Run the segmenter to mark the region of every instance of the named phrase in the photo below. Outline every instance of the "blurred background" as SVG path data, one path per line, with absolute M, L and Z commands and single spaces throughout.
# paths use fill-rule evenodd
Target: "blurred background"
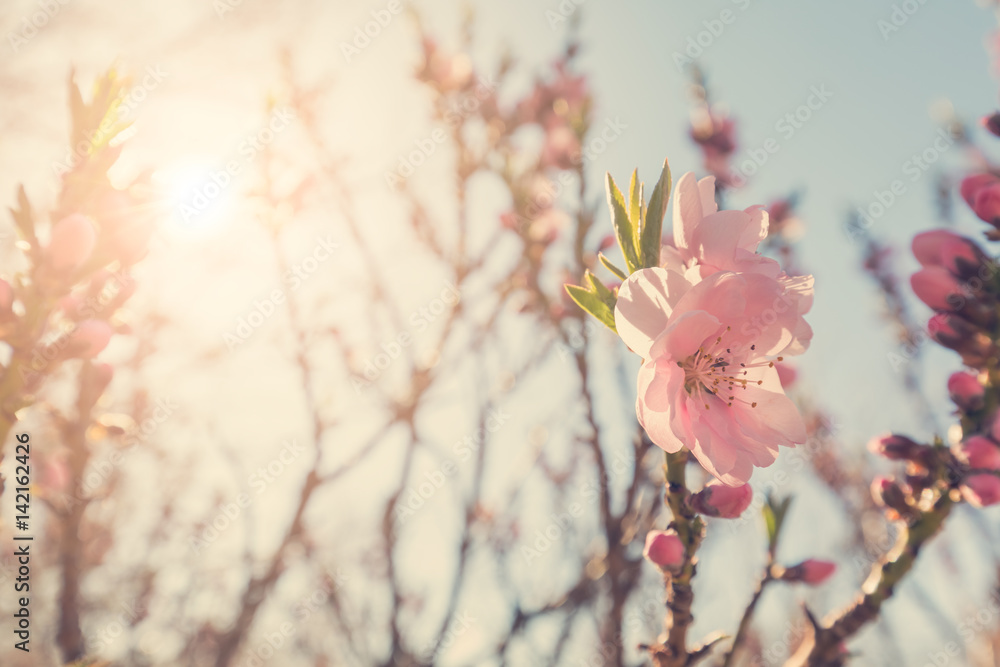
M 997 110 L 996 16 L 986 3 L 804 3 L 563 0 L 506 3 L 189 0 L 174 3 L 17 0 L 1 7 L 0 180 L 5 206 L 14 206 L 21 183 L 36 211 L 56 211 L 74 161 L 67 80 L 75 81 L 86 101 L 109 69 L 122 83 L 120 153 L 107 178 L 121 192 L 141 181 L 146 204 L 132 212 L 154 225 L 148 254 L 134 265 L 135 294 L 115 315 L 116 334 L 99 358 L 114 367 L 114 379 L 86 415 L 74 401 L 74 361 L 59 367 L 20 418 L 32 438 L 34 473 L 33 649 L 30 656 L 0 645 L 3 665 L 113 664 L 118 665 L 637 665 L 664 625 L 663 580 L 641 557 L 644 533 L 669 521 L 661 503 L 663 454 L 642 437 L 634 413 L 636 361 L 612 333 L 583 316 L 562 290 L 596 262 L 611 227 L 603 192 L 605 171 L 622 183 L 636 166 L 650 191 L 665 156 L 675 173 L 716 174 L 728 208 L 769 205 L 773 229 L 766 246 L 792 272 L 815 274 L 814 340 L 789 388 L 810 421 L 810 441 L 754 475 L 755 503 L 741 520 L 711 522 L 697 577 L 694 637 L 734 631 L 764 563 L 765 537 L 759 510 L 765 493 L 795 497 L 778 560 L 788 565 L 813 556 L 837 561 L 837 575 L 823 587 L 769 590 L 741 664 L 780 665 L 804 634 L 803 602 L 820 615 L 848 603 L 894 535 L 869 498 L 867 481 L 879 466 L 863 444 L 888 429 L 947 441 L 953 420 L 944 381 L 960 361 L 921 335 L 929 311 L 909 295 L 910 237 L 942 223 L 976 235 L 975 217 L 951 195 L 960 177 L 983 161 L 978 117 Z M 851 645 L 863 665 L 953 664 L 1000 665 L 1000 606 L 997 602 L 998 514 L 960 508 L 880 619 Z M 22 267 L 13 223 L 0 224 L 4 277 Z M 14 609 L 10 558 L 3 566 L 0 614 Z M 4 502 L 7 531 L 15 508 Z

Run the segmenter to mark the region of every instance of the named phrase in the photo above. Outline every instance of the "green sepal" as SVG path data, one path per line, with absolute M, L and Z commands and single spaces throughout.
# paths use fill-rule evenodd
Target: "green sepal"
M 566 284 L 565 288 L 570 297 L 584 310 L 613 331 L 617 332 L 615 325 L 613 300 L 611 304 L 596 291 L 591 291 L 583 287 Z M 614 299 L 613 293 L 606 287 L 602 285 L 603 289 Z
M 627 276 L 624 271 L 612 263 L 604 254 L 599 252 L 597 257 L 600 261 L 610 272 L 623 281 L 627 280 Z
M 648 268 L 658 266 L 662 236 L 662 227 L 672 186 L 672 178 L 668 163 L 665 158 L 660 176 L 651 195 L 648 207 L 645 214 L 641 231 L 639 244 L 643 266 Z
M 609 172 L 606 176 L 606 186 L 608 203 L 617 239 L 626 262 L 626 266 L 630 274 L 641 268 L 635 243 L 636 230 L 630 218 L 623 195 Z

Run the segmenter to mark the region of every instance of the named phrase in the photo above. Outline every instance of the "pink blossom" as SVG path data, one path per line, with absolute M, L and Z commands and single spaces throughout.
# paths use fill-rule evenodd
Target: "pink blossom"
M 50 267 L 57 272 L 68 272 L 76 269 L 89 259 L 95 247 L 97 237 L 94 225 L 88 218 L 81 214 L 72 214 L 57 222 L 53 227 L 50 241 L 46 251 L 46 259 Z
M 892 479 L 880 476 L 877 476 L 873 481 L 871 488 L 871 494 L 873 499 L 877 505 L 892 508 L 905 508 L 906 504 L 905 497 L 905 492 L 898 482 Z
M 1000 449 L 996 443 L 989 438 L 979 435 L 974 435 L 963 442 L 959 448 L 962 455 L 971 468 L 983 470 L 1000 470 Z
M 965 479 L 960 489 L 964 499 L 975 507 L 987 507 L 1000 502 L 1000 478 L 994 475 L 984 473 L 971 476 Z
M 500 215 L 500 221 L 502 226 L 507 229 L 514 231 L 518 231 L 520 227 L 520 224 L 518 216 L 515 211 L 506 211 Z
M 550 243 L 556 239 L 562 231 L 566 229 L 570 223 L 570 219 L 567 213 L 557 208 L 547 208 L 540 213 L 536 218 L 532 220 L 528 229 L 528 236 L 531 240 L 543 243 Z
M 882 498 L 884 491 L 893 485 L 893 481 L 889 478 L 882 476 L 876 476 L 873 480 L 871 487 L 872 496 L 876 503 L 882 505 L 883 503 Z
M 980 173 L 965 178 L 961 183 L 960 191 L 963 198 L 979 218 L 991 224 L 1000 223 L 1000 178 L 990 173 Z
M 725 485 L 713 480 L 706 485 L 703 489 L 691 497 L 692 507 L 698 512 L 707 516 L 730 519 L 739 517 L 749 506 L 753 497 L 753 491 L 749 484 L 734 487 Z
M 914 273 L 911 277 L 911 286 L 916 296 L 932 309 L 942 311 L 952 311 L 957 310 L 959 305 L 964 303 L 961 286 L 952 274 L 942 267 L 929 267 Z
M 769 222 L 768 235 L 773 236 L 777 235 L 789 241 L 793 241 L 801 237 L 804 232 L 804 226 L 802 222 L 795 214 L 794 208 L 795 196 L 772 202 L 767 208 Z
M 139 261 L 148 253 L 150 243 L 156 227 L 147 220 L 134 220 L 122 226 L 108 237 L 109 244 L 114 255 L 125 265 L 132 265 Z
M 730 487 L 747 483 L 754 467 L 767 467 L 775 461 L 780 447 L 806 442 L 805 425 L 793 402 L 785 396 L 774 363 L 783 354 L 801 353 L 808 345 L 813 332 L 802 317 L 801 303 L 811 303 L 811 283 L 808 294 L 789 295 L 789 288 L 774 278 L 756 273 L 719 272 L 693 286 L 678 272 L 657 267 L 634 272 L 620 287 L 615 314 L 616 328 L 626 344 L 646 360 L 638 374 L 637 417 L 655 444 L 671 453 L 687 447 L 710 473 Z
M 541 167 L 552 167 L 560 169 L 567 169 L 573 166 L 580 156 L 580 143 L 576 133 L 566 125 L 559 125 L 549 130 L 546 135 L 541 157 Z
M 788 389 L 796 380 L 798 376 L 798 373 L 795 367 L 785 363 L 776 363 L 775 366 L 777 370 L 779 379 L 784 389 Z
M 43 490 L 50 494 L 54 494 L 66 491 L 71 478 L 69 467 L 64 457 L 54 455 L 45 459 L 42 468 L 40 485 Z
M 14 299 L 14 294 L 13 289 L 9 283 L 6 280 L 0 279 L 0 317 L 5 317 L 11 313 Z
M 992 114 L 981 118 L 980 123 L 983 127 L 996 136 L 1000 136 L 1000 113 L 995 112 Z
M 872 453 L 890 460 L 911 460 L 918 458 L 923 446 L 905 436 L 894 434 L 873 437 L 868 444 L 868 448 Z
M 101 235 L 112 255 L 126 265 L 134 264 L 145 256 L 151 239 L 155 231 L 155 225 L 151 212 L 153 207 L 138 201 L 124 191 L 110 190 L 99 197 L 94 213 L 101 227 Z
M 736 147 L 735 132 L 735 123 L 731 118 L 704 108 L 693 111 L 692 118 L 691 136 L 693 140 L 704 148 L 719 154 L 728 155 L 735 151 Z
M 103 393 L 114 377 L 114 369 L 110 364 L 104 363 L 92 363 L 85 366 L 81 378 L 81 387 L 92 396 L 97 397 Z
M 441 50 L 434 40 L 426 37 L 423 40 L 424 61 L 422 70 L 419 75 L 437 85 L 439 89 L 445 92 L 460 90 L 471 84 L 473 79 L 473 71 L 468 57 L 462 54 L 454 55 L 448 54 Z
M 768 235 L 768 214 L 761 206 L 754 206 L 742 211 L 734 210 L 719 211 L 715 199 L 715 177 L 707 177 L 697 181 L 690 171 L 681 177 L 674 189 L 672 235 L 661 245 L 660 262 L 661 267 L 681 273 L 691 286 L 720 271 L 755 273 L 775 278 L 786 287 L 786 304 L 801 313 L 809 312 L 812 302 L 812 276 L 786 276 L 777 261 L 757 253 L 758 244 Z
M 598 245 L 597 251 L 602 252 L 615 245 L 617 241 L 615 235 L 609 234 L 602 238 Z
M 809 559 L 786 571 L 785 580 L 797 581 L 811 585 L 818 585 L 824 582 L 832 576 L 836 569 L 836 564 L 832 562 L 818 559 Z
M 729 164 L 729 159 L 736 149 L 735 128 L 734 121 L 730 118 L 714 112 L 705 106 L 692 113 L 691 138 L 702 148 L 705 168 L 717 178 L 723 186 L 733 185 L 733 179 Z
M 654 530 L 647 533 L 643 556 L 651 562 L 661 567 L 670 567 L 679 565 L 683 562 L 685 551 L 684 545 L 673 530 L 663 531 Z
M 952 401 L 961 409 L 965 411 L 975 411 L 981 409 L 984 403 L 985 389 L 976 376 L 969 373 L 960 371 L 952 374 L 947 381 L 947 387 Z
M 718 271 L 753 272 L 776 278 L 782 274 L 778 263 L 757 253 L 758 244 L 767 237 L 769 221 L 767 212 L 759 205 L 742 211 L 736 210 L 719 211 L 715 198 L 715 178 L 710 176 L 697 181 L 693 173 L 687 172 L 678 181 L 673 192 L 673 237 L 661 249 L 661 266 L 684 273 L 689 282 L 695 283 Z
M 114 332 L 109 323 L 99 320 L 85 320 L 79 324 L 70 335 L 68 351 L 69 356 L 87 359 L 91 359 L 99 354 L 108 344 Z
M 960 354 L 964 363 L 973 368 L 981 368 L 985 366 L 986 362 L 995 351 L 992 341 L 979 327 L 960 315 L 952 313 L 938 313 L 929 320 L 927 328 L 931 338 L 946 348 L 954 350 Z
M 981 248 L 972 240 L 944 229 L 938 229 L 917 234 L 912 241 L 912 250 L 915 257 L 925 268 L 936 267 L 943 268 L 956 277 L 967 278 L 975 275 L 988 258 Z
M 569 72 L 568 61 L 561 59 L 554 64 L 556 76 L 551 82 L 537 81 L 533 92 L 519 103 L 517 109 L 517 120 L 524 123 L 537 123 L 548 130 L 560 125 L 565 125 L 567 119 L 579 117 L 585 112 L 589 98 L 588 84 L 585 75 L 574 75 Z
M 553 83 L 549 85 L 548 91 L 557 101 L 562 100 L 567 105 L 567 114 L 579 113 L 581 107 L 586 104 L 589 96 L 587 79 L 585 75 L 573 75 L 569 70 L 569 62 L 564 58 L 559 58 L 553 66 L 556 73 L 556 77 Z

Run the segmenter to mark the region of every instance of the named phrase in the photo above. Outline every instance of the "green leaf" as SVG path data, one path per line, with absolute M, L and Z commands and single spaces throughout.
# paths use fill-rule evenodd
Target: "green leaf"
M 773 496 L 769 494 L 763 509 L 765 518 L 767 524 L 769 548 L 773 554 L 777 544 L 785 517 L 792 501 L 792 497 L 788 496 L 779 502 L 775 500 Z
M 762 512 L 765 520 L 769 545 L 774 543 L 777 532 L 778 523 L 774 511 L 769 504 L 765 504 L 762 509 Z
M 28 199 L 23 185 L 19 185 L 17 195 L 18 205 L 18 209 L 10 208 L 10 210 L 21 239 L 29 242 L 34 247 L 38 247 L 38 242 L 35 232 L 34 221 L 34 217 L 30 203 Z
M 597 294 L 575 285 L 565 285 L 565 289 L 572 299 L 585 311 L 592 315 L 598 320 L 613 331 L 617 332 L 615 325 L 613 308 L 607 303 Z
M 623 281 L 627 279 L 626 273 L 612 263 L 606 256 L 599 252 L 598 257 L 601 262 L 610 272 Z
M 642 183 L 638 179 L 638 170 L 634 169 L 630 179 L 629 190 L 629 218 L 632 225 L 634 237 L 633 240 L 634 247 L 639 248 L 643 201 L 642 196 Z
M 585 272 L 585 276 L 593 288 L 594 293 L 613 310 L 616 304 L 617 298 L 615 294 L 588 269 Z
M 662 240 L 662 226 L 672 186 L 672 179 L 667 160 L 664 160 L 661 174 L 651 195 L 641 232 L 640 245 L 643 267 L 654 267 L 659 265 L 659 257 Z
M 641 268 L 635 244 L 636 233 L 629 216 L 623 196 L 609 172 L 606 176 L 606 186 L 608 203 L 617 238 L 625 259 L 628 272 L 631 273 Z
M 81 128 L 84 123 L 86 110 L 79 87 L 75 84 L 75 71 L 71 70 L 68 81 L 70 110 L 71 118 L 71 142 L 74 147 L 83 137 Z

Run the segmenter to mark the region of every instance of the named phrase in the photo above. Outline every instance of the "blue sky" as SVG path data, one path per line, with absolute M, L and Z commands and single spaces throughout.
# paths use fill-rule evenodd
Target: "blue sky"
M 972 121 L 995 108 L 997 87 L 986 42 L 996 23 L 992 13 L 970 1 L 955 2 L 872 3 L 853 0 L 835 3 L 738 1 L 617 3 L 589 0 L 582 3 L 534 2 L 476 5 L 480 29 L 475 42 L 481 61 L 489 63 L 503 43 L 527 61 L 545 62 L 559 52 L 564 24 L 553 18 L 573 7 L 582 15 L 582 68 L 591 74 L 596 96 L 595 122 L 617 118 L 629 128 L 590 167 L 593 187 L 598 188 L 605 169 L 621 180 L 636 166 L 651 180 L 665 155 L 676 173 L 702 170 L 698 154 L 685 135 L 690 108 L 686 76 L 678 70 L 676 56 L 698 38 L 705 47 L 696 61 L 707 75 L 714 100 L 727 106 L 739 121 L 740 162 L 772 137 L 779 146 L 742 190 L 731 197 L 729 205 L 750 206 L 798 188 L 806 190 L 800 211 L 809 228 L 799 247 L 806 267 L 817 276 L 816 302 L 811 319 L 817 334 L 812 348 L 802 361 L 824 402 L 840 416 L 848 438 L 865 439 L 874 432 L 894 428 L 914 430 L 914 410 L 898 397 L 896 376 L 886 355 L 899 349 L 879 320 L 879 294 L 858 270 L 861 246 L 851 244 L 842 229 L 848 209 L 870 203 L 895 180 L 903 181 L 907 189 L 872 226 L 873 235 L 898 245 L 897 264 L 905 281 L 914 266 L 907 246 L 914 233 L 938 224 L 933 191 L 940 172 L 959 173 L 968 164 L 960 148 L 933 149 L 939 127 L 934 111 L 950 100 L 959 116 Z M 943 399 L 943 376 L 959 366 L 954 354 L 933 349 L 927 366 L 931 396 Z M 830 98 L 793 132 L 777 125 L 819 88 L 830 92 Z M 960 231 L 977 236 L 983 228 L 959 203 L 957 220 Z M 941 157 L 925 171 L 913 169 L 911 158 L 929 148 Z M 428 14 L 453 21 L 457 13 L 445 2 Z M 930 314 L 916 302 L 913 310 L 922 321 Z
M 882 430 L 897 429 L 926 438 L 914 409 L 903 397 L 886 353 L 895 350 L 890 331 L 880 323 L 878 294 L 859 269 L 860 247 L 851 244 L 842 230 L 846 211 L 901 179 L 908 190 L 873 227 L 874 235 L 899 244 L 903 276 L 915 267 L 906 247 L 913 234 L 937 224 L 932 191 L 942 167 L 961 172 L 967 157 L 954 147 L 913 183 L 903 168 L 912 155 L 933 146 L 938 128 L 931 110 L 947 99 L 970 121 L 997 108 L 997 88 L 984 42 L 997 25 L 992 13 L 971 1 L 926 0 L 896 32 L 880 32 L 879 21 L 890 21 L 895 2 L 642 1 L 585 0 L 576 10 L 583 19 L 581 69 L 589 73 L 596 97 L 595 124 L 613 121 L 628 127 L 588 168 L 592 191 L 598 200 L 604 171 L 623 181 L 635 166 L 650 181 L 666 155 L 676 175 L 701 168 L 699 154 L 686 136 L 690 107 L 686 76 L 676 68 L 674 54 L 724 19 L 728 21 L 699 57 L 717 102 L 727 104 L 739 121 L 740 159 L 773 137 L 781 147 L 729 204 L 744 207 L 799 189 L 807 191 L 800 212 L 809 229 L 800 246 L 804 266 L 817 276 L 816 302 L 810 318 L 817 335 L 803 361 L 805 385 L 839 418 L 847 442 L 857 444 Z M 0 171 L 7 186 L 25 178 L 32 199 L 43 203 L 57 188 L 49 164 L 65 151 L 65 77 L 70 64 L 77 66 L 83 84 L 117 58 L 138 72 L 161 64 L 170 75 L 136 111 L 137 132 L 122 160 L 125 171 L 150 164 L 166 169 L 218 168 L 263 121 L 263 99 L 278 83 L 277 48 L 291 43 L 307 77 L 333 75 L 348 93 L 323 112 L 335 142 L 346 143 L 365 220 L 398 219 L 402 208 L 385 196 L 383 172 L 429 130 L 410 72 L 419 55 L 412 25 L 395 22 L 353 62 L 345 63 L 337 46 L 387 1 L 293 3 L 261 22 L 264 0 L 247 0 L 229 16 L 217 17 L 206 0 L 173 5 L 148 3 L 70 4 L 25 50 L 3 61 L 0 74 L 30 78 L 17 107 L 2 110 L 8 133 Z M 171 313 L 194 313 L 190 327 L 171 342 L 185 350 L 187 364 L 202 363 L 192 351 L 220 345 L 221 335 L 277 284 L 259 234 L 238 211 L 203 243 L 167 229 L 141 273 L 148 278 L 142 292 Z M 210 406 L 221 439 L 239 443 L 241 455 L 267 462 L 284 438 L 295 436 L 304 425 L 297 393 L 278 391 L 299 386 L 270 339 L 281 340 L 278 317 L 248 346 L 268 369 L 269 394 L 244 381 L 247 357 L 228 356 L 211 385 L 192 367 L 181 373 L 171 357 L 145 366 L 156 392 L 195 406 Z M 521 82 L 561 51 L 564 25 L 553 27 L 547 12 L 559 12 L 560 0 L 517 0 L 504 3 L 474 2 L 478 20 L 473 54 L 478 66 L 489 71 L 504 44 L 522 59 Z M 445 41 L 456 33 L 462 3 L 450 0 L 416 1 L 415 5 Z M 960 366 L 955 354 L 929 346 L 928 389 L 946 417 L 945 376 Z M 776 126 L 818 87 L 833 95 L 790 137 Z M 396 281 L 401 303 L 424 304 L 443 289 L 437 279 Z M 983 227 L 959 203 L 957 220 L 960 230 L 977 236 Z M 373 525 L 375 508 L 358 508 L 348 519 L 359 529 Z M 303 222 L 307 229 L 330 230 L 329 212 L 320 210 Z M 384 239 L 400 262 L 392 268 L 406 271 L 405 239 Z M 293 258 L 311 249 L 313 237 L 304 231 L 287 249 Z M 442 418 L 440 441 L 449 445 L 465 431 Z M 210 436 L 177 427 L 188 447 L 201 447 Z M 346 253 L 336 261 L 362 276 L 366 266 Z M 264 516 L 295 496 L 274 490 Z M 450 165 L 440 157 L 420 175 L 427 180 Z M 319 272 L 302 294 L 320 291 L 330 273 Z M 607 212 L 600 205 L 599 235 L 611 230 Z M 34 10 L 32 0 L 21 3 L 11 16 Z M 523 442 L 517 425 L 502 437 Z M 913 308 L 923 321 L 930 314 L 916 302 Z M 374 473 L 356 484 L 369 486 Z

